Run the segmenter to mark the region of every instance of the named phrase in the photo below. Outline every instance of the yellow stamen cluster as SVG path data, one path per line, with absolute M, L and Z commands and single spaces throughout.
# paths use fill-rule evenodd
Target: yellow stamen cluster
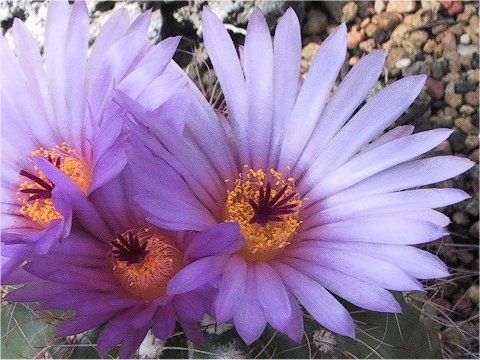
M 38 156 L 46 158 L 54 164 L 58 164 L 58 168 L 78 185 L 82 191 L 86 193 L 91 183 L 92 179 L 91 171 L 85 163 L 80 158 L 76 151 L 70 148 L 66 142 L 62 142 L 61 144 L 56 146 L 51 150 L 47 150 L 42 147 L 32 152 L 30 156 Z M 52 220 L 61 219 L 62 215 L 56 209 L 50 197 L 31 200 L 32 194 L 27 194 L 20 191 L 27 189 L 44 189 L 40 184 L 30 179 L 26 180 L 22 176 L 18 181 L 22 181 L 16 195 L 20 195 L 19 201 L 23 204 L 19 211 L 23 215 L 31 219 L 39 224 L 43 227 L 47 227 Z M 54 186 L 45 175 L 41 172 L 37 166 L 34 166 L 32 174 L 50 185 Z
M 139 298 L 147 300 L 158 298 L 165 295 L 168 282 L 174 275 L 184 267 L 183 259 L 183 255 L 175 246 L 172 240 L 167 237 L 154 228 L 143 228 L 130 230 L 121 235 L 126 236 L 133 231 L 137 235 L 141 245 L 146 244 L 146 248 L 147 254 L 141 262 L 129 264 L 127 261 L 120 261 L 111 251 L 108 257 L 109 261 L 112 266 L 114 276 L 126 291 Z
M 32 152 L 32 156 L 40 156 L 48 159 L 49 155 L 53 164 L 59 159 L 60 159 L 59 169 L 65 174 L 85 193 L 86 193 L 92 181 L 92 175 L 91 170 L 81 159 L 76 150 L 70 148 L 66 142 L 62 142 L 61 144 L 54 147 L 53 150 L 47 150 L 42 147 Z
M 286 177 L 275 169 L 270 169 L 267 173 L 263 169 L 253 170 L 248 165 L 244 165 L 244 170 L 235 181 L 226 180 L 231 184 L 231 189 L 227 190 L 226 217 L 225 222 L 239 222 L 240 230 L 245 242 L 244 246 L 239 252 L 247 259 L 253 261 L 268 261 L 279 255 L 290 243 L 292 237 L 300 224 L 299 213 L 303 201 L 295 191 L 295 179 L 291 177 Z M 282 188 L 287 187 L 280 200 L 295 192 L 295 195 L 283 205 L 296 205 L 294 213 L 281 215 L 281 221 L 271 221 L 264 225 L 256 223 L 250 223 L 254 215 L 254 210 L 250 203 L 250 198 L 258 204 L 260 196 L 260 189 L 265 187 L 270 182 L 272 199 Z

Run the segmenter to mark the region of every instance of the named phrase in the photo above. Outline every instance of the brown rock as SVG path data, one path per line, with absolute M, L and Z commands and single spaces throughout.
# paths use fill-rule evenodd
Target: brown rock
M 343 15 L 342 20 L 347 23 L 354 21 L 358 11 L 358 5 L 354 2 L 348 2 L 343 8 Z
M 404 24 L 400 24 L 395 28 L 391 34 L 390 38 L 391 38 L 394 45 L 399 46 L 400 46 L 403 40 L 405 40 L 411 27 Z
M 472 106 L 477 107 L 479 106 L 479 96 L 478 92 L 474 91 L 476 92 L 471 91 L 473 92 L 468 92 L 465 96 L 465 100 L 467 104 Z
M 421 52 L 421 49 L 420 49 L 413 44 L 410 40 L 406 40 L 402 41 L 402 46 L 407 52 L 409 56 L 409 57 L 414 58 Z
M 374 33 L 378 30 L 378 25 L 371 23 L 367 25 L 365 29 L 365 33 L 369 38 L 373 37 Z
M 479 149 L 477 149 L 473 151 L 469 156 L 469 158 L 470 160 L 478 162 L 479 161 L 479 157 L 480 153 L 479 154 Z M 478 225 L 478 222 L 477 223 Z
M 319 44 L 312 42 L 308 44 L 302 49 L 301 69 L 301 73 L 304 74 L 308 71 L 309 67 L 309 66 L 315 55 L 317 51 L 320 46 Z
M 468 297 L 473 303 L 478 304 L 479 302 L 479 293 L 480 295 L 479 289 L 479 285 L 477 284 L 473 284 L 467 291 L 467 293 L 466 293 Z M 478 222 L 477 223 L 478 225 Z
M 448 155 L 452 153 L 452 151 L 451 146 L 448 140 L 446 140 L 441 143 L 435 148 L 435 152 L 440 153 L 444 155 Z
M 375 43 L 374 39 L 369 39 L 365 41 L 364 41 L 359 44 L 359 48 L 364 51 L 366 52 L 370 52 L 374 50 L 375 48 Z
M 413 31 L 410 35 L 409 40 L 416 46 L 420 48 L 427 40 L 429 36 L 427 32 L 423 30 L 416 30 L 418 31 Z
M 370 18 L 366 18 L 363 20 L 362 21 L 360 25 L 360 27 L 364 29 L 369 23 L 370 25 Z
M 467 81 L 471 84 L 476 84 L 479 82 L 480 78 L 480 70 L 478 69 L 475 69 L 467 71 Z
M 454 120 L 454 122 L 455 126 L 462 130 L 464 132 L 468 134 L 472 133 L 473 130 L 474 132 L 474 127 L 472 123 L 472 118 L 470 117 L 462 117 Z
M 449 72 L 448 74 L 443 77 L 443 81 L 450 83 L 451 82 L 456 83 L 461 81 L 461 75 L 457 72 Z
M 364 29 L 362 29 L 358 30 L 356 25 L 353 25 L 347 35 L 347 45 L 349 49 L 353 49 L 357 48 L 361 41 L 363 41 L 365 37 L 365 33 Z
M 434 52 L 436 45 L 435 41 L 431 39 L 428 39 L 423 48 L 423 51 L 430 54 Z
M 469 105 L 465 105 L 465 104 L 461 106 L 459 110 L 462 114 L 470 115 L 474 113 L 475 112 L 475 108 Z
M 437 127 L 451 127 L 453 124 L 453 118 L 450 116 L 444 116 L 440 114 L 441 115 L 437 115 L 431 116 L 429 120 Z
M 382 13 L 375 15 L 372 19 L 372 23 L 374 23 L 384 30 L 389 31 L 390 31 L 396 27 L 401 21 L 401 15 L 397 13 L 389 12 L 384 12 L 386 13 Z
M 456 211 L 458 212 L 455 212 L 452 218 L 453 222 L 460 225 L 468 225 L 470 222 L 469 215 L 464 212 L 460 211 Z
M 444 85 L 442 81 L 436 80 L 430 77 L 428 77 L 426 83 L 427 91 L 432 98 L 438 100 L 442 99 L 444 97 L 445 91 Z
M 328 21 L 326 14 L 318 10 L 314 9 L 309 12 L 307 16 L 307 20 L 303 27 L 303 32 L 307 35 L 314 35 L 319 34 L 325 31 Z
M 409 13 L 415 11 L 416 7 L 416 5 L 415 1 L 407 0 L 398 0 L 394 1 L 389 1 L 386 10 L 388 12 Z
M 462 103 L 463 99 L 461 94 L 455 94 L 455 93 L 453 94 L 445 95 L 445 102 L 450 106 L 453 108 L 459 108 Z
M 474 238 L 478 238 L 480 234 L 479 233 L 480 229 L 479 228 L 479 221 L 476 221 L 469 229 L 469 235 Z
M 478 135 L 471 134 L 470 136 L 469 134 L 465 140 L 465 145 L 471 150 L 478 148 L 479 144 L 479 139 Z
M 444 52 L 447 51 L 455 51 L 456 49 L 456 41 L 455 36 L 451 33 L 448 32 L 444 34 L 444 35 L 441 39 L 441 43 L 443 44 L 444 48 Z
M 463 10 L 463 5 L 462 1 L 442 0 L 440 0 L 441 4 L 447 9 L 449 15 L 454 16 L 462 12 Z
M 399 60 L 408 56 L 407 52 L 403 48 L 399 47 L 395 47 L 390 49 L 388 53 L 387 62 L 387 68 L 390 74 L 393 76 L 400 74 L 400 70 L 396 68 L 396 64 Z
M 447 29 L 448 27 L 448 26 L 444 24 L 439 24 L 441 25 L 437 25 L 433 26 L 431 31 L 433 35 L 437 35 L 441 33 Z

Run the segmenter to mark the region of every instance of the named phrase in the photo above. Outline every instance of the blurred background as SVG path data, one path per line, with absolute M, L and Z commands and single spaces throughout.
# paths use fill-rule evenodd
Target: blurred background
M 479 152 L 479 1 L 398 0 L 394 1 L 187 1 L 106 1 L 86 0 L 91 16 L 90 39 L 92 44 L 101 25 L 117 8 L 126 7 L 132 19 L 147 9 L 152 9 L 152 21 L 148 37 L 153 43 L 172 35 L 183 35 L 175 60 L 192 76 L 217 110 L 223 111 L 225 105 L 202 42 L 201 9 L 206 4 L 225 24 L 237 45 L 243 44 L 247 21 L 255 6 L 262 8 L 273 33 L 279 18 L 290 5 L 301 19 L 303 44 L 301 70 L 305 76 L 316 51 L 322 42 L 339 23 L 346 22 L 348 29 L 348 54 L 338 82 L 360 58 L 373 50 L 382 48 L 388 50 L 388 58 L 381 77 L 370 93 L 369 98 L 388 84 L 402 77 L 417 74 L 428 74 L 428 79 L 424 90 L 407 112 L 397 121 L 396 125 L 414 124 L 416 132 L 445 126 L 454 129 L 453 135 L 432 151 L 438 155 L 455 154 L 477 162 L 476 166 L 460 177 L 434 185 L 438 187 L 455 187 L 463 189 L 472 196 L 469 200 L 440 210 L 451 218 L 450 235 L 427 246 L 428 250 L 439 255 L 448 265 L 452 274 L 449 278 L 425 283 L 428 291 L 424 296 L 406 294 L 403 298 L 413 310 L 402 317 L 369 316 L 358 310 L 357 324 L 362 325 L 359 341 L 353 344 L 338 338 L 308 320 L 305 341 L 301 344 L 288 344 L 287 340 L 271 331 L 247 349 L 229 326 L 218 326 L 206 318 L 207 345 L 196 349 L 178 334 L 178 338 L 166 344 L 148 338 L 139 353 L 139 357 L 301 357 L 415 357 L 478 358 L 479 286 L 478 276 L 479 264 L 479 206 L 478 202 L 479 174 L 478 164 Z M 95 357 L 95 333 L 89 333 L 65 339 L 53 340 L 51 325 L 66 314 L 50 312 L 41 316 L 31 311 L 32 307 L 4 305 L 2 313 L 2 357 L 77 357 Z M 16 16 L 25 22 L 41 46 L 48 3 L 41 1 L 1 1 L 0 5 L 2 34 L 10 41 L 10 29 Z

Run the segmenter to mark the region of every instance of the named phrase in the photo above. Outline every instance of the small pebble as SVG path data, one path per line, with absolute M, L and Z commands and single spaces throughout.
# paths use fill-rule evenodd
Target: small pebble
M 355 18 L 357 14 L 358 10 L 358 5 L 354 2 L 348 2 L 343 8 L 343 14 L 342 21 L 346 22 L 347 23 L 351 22 L 356 19 Z
M 478 238 L 480 234 L 479 233 L 479 223 L 477 220 L 471 227 L 470 225 L 469 231 L 469 235 L 474 238 Z
M 403 58 L 396 62 L 396 68 L 398 69 L 402 69 L 407 67 L 411 64 L 411 60 L 408 58 Z
M 461 34 L 460 40 L 461 44 L 465 44 L 465 45 L 470 43 L 471 39 L 469 35 L 466 33 L 462 35 Z
M 463 114 L 470 115 L 474 113 L 475 111 L 475 110 L 472 106 L 463 104 L 459 109 L 459 111 Z
M 478 107 L 479 105 L 479 95 L 477 91 L 473 91 L 471 92 L 467 92 L 469 93 L 465 94 L 465 100 L 467 104 L 472 106 L 474 107 Z
M 468 135 L 466 139 L 465 140 L 465 145 L 471 150 L 478 148 L 479 144 L 479 139 L 478 135 L 475 135 L 471 134 L 473 135 Z
M 454 120 L 454 122 L 455 126 L 462 130 L 464 132 L 468 134 L 472 132 L 474 128 L 474 127 L 472 123 L 472 118 L 468 116 L 466 117 L 461 117 Z
M 377 14 L 381 13 L 385 8 L 385 2 L 382 0 L 375 0 L 374 5 L 374 9 Z
M 472 58 L 475 52 L 476 53 L 478 54 L 478 46 L 476 45 L 464 45 L 462 44 L 457 47 L 457 51 L 458 55 L 462 56 L 468 59 L 472 59 Z
M 349 60 L 349 65 L 353 66 L 354 65 L 359 61 L 359 58 L 356 56 L 352 56 Z
M 434 52 L 436 46 L 436 42 L 434 40 L 430 39 L 428 39 L 423 48 L 423 51 L 427 53 L 433 53 L 433 50 Z
M 364 51 L 366 52 L 370 52 L 374 50 L 375 48 L 375 41 L 374 39 L 370 39 L 365 41 L 364 41 L 359 44 L 359 48 Z
M 428 77 L 426 83 L 428 93 L 435 99 L 438 100 L 443 98 L 445 93 L 445 89 L 444 85 L 442 81 L 436 80 L 430 77 Z
M 455 212 L 452 218 L 453 222 L 460 225 L 467 225 L 470 223 L 470 219 L 468 215 L 465 213 L 461 211 L 456 211 L 458 212 Z M 471 255 L 471 254 L 467 252 L 467 254 Z M 473 259 L 472 260 L 473 262 Z
M 478 304 L 479 302 L 479 285 L 475 284 L 473 284 L 467 291 L 467 295 L 469 298 L 473 303 Z
M 461 94 L 457 94 L 453 93 L 455 94 L 446 94 L 445 97 L 445 102 L 450 106 L 453 108 L 457 108 L 461 106 L 463 102 L 462 96 Z
M 369 38 L 373 37 L 373 36 L 378 29 L 378 25 L 371 23 L 365 27 L 365 33 Z

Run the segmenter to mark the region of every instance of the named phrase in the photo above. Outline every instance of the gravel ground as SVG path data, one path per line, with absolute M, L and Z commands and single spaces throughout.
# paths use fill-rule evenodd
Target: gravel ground
M 397 121 L 396 125 L 414 124 L 417 131 L 443 127 L 455 129 L 451 137 L 432 151 L 436 154 L 451 154 L 469 158 L 478 163 L 470 171 L 454 179 L 438 183 L 436 187 L 455 187 L 463 189 L 471 195 L 471 199 L 442 210 L 453 221 L 449 228 L 452 234 L 428 246 L 429 250 L 438 254 L 450 267 L 452 274 L 451 278 L 431 284 L 429 294 L 447 325 L 442 325 L 441 332 L 444 356 L 458 358 L 478 358 L 479 255 L 478 250 L 479 224 L 479 177 L 478 160 L 479 136 L 478 132 L 479 112 L 479 3 L 467 1 L 389 1 L 378 0 L 357 2 L 314 2 L 254 1 L 261 7 L 273 29 L 279 16 L 291 4 L 302 20 L 303 49 L 302 54 L 302 72 L 307 74 L 309 65 L 319 45 L 340 22 L 346 21 L 348 29 L 348 58 L 339 78 L 344 77 L 349 69 L 366 53 L 382 48 L 388 50 L 388 59 L 381 78 L 371 94 L 402 77 L 415 74 L 428 74 L 428 80 L 425 88 L 409 110 Z M 101 24 L 119 7 L 126 6 L 132 18 L 151 7 L 154 15 L 148 38 L 156 42 L 164 37 L 177 34 L 185 36 L 175 59 L 183 66 L 191 65 L 193 52 L 197 64 L 208 59 L 200 45 L 201 37 L 200 11 L 202 4 L 207 3 L 229 26 L 232 36 L 239 44 L 243 43 L 247 20 L 254 6 L 253 2 L 226 1 L 188 2 L 161 1 L 157 2 L 114 2 L 87 0 L 91 16 L 91 42 L 95 37 Z M 2 30 L 8 41 L 14 16 L 26 21 L 41 47 L 46 10 L 46 2 L 15 1 L 0 2 Z

